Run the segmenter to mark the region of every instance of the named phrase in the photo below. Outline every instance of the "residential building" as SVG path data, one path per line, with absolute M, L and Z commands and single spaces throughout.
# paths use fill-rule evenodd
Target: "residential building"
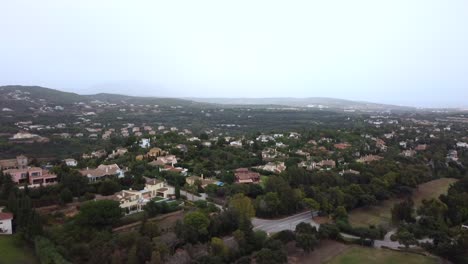
M 188 152 L 188 148 L 186 145 L 182 144 L 179 144 L 175 147 L 178 149 L 183 152 Z
M 157 157 L 162 155 L 163 153 L 162 149 L 155 147 L 156 148 L 151 148 L 147 154 L 147 157 Z
M 411 157 L 415 156 L 417 152 L 414 150 L 404 150 L 400 155 L 404 156 L 405 157 Z
M 262 159 L 266 161 L 272 160 L 276 158 L 278 156 L 278 152 L 275 150 L 277 149 L 267 148 L 262 151 Z
M 367 155 L 365 156 L 360 158 L 356 160 L 359 163 L 370 163 L 374 161 L 378 161 L 383 159 L 383 157 L 374 155 Z
M 323 160 L 317 163 L 317 166 L 321 168 L 327 167 L 330 168 L 335 168 L 336 166 L 336 162 L 334 160 L 330 160 L 326 159 L 328 160 Z
M 145 178 L 146 182 L 145 186 L 143 190 L 124 190 L 116 195 L 116 200 L 119 201 L 121 209 L 124 209 L 126 214 L 130 214 L 142 211 L 144 206 L 147 203 L 157 197 L 163 198 L 164 199 L 159 201 L 164 201 L 172 197 L 175 193 L 175 189 L 164 182 L 156 179 Z
M 94 182 L 108 177 L 115 177 L 122 178 L 126 175 L 124 175 L 125 171 L 121 169 L 120 168 L 117 164 L 106 165 L 100 164 L 97 168 L 93 169 L 92 169 L 87 168 L 79 171 L 82 175 L 87 177 L 90 182 Z
M 75 159 L 69 158 L 67 159 L 64 160 L 64 161 L 67 166 L 72 167 L 76 167 L 78 163 Z
M 384 141 L 380 139 L 376 139 L 376 147 L 380 150 L 385 152 L 386 150 L 387 152 L 387 147 L 385 141 Z
M 447 155 L 447 159 L 453 161 L 458 161 L 459 157 L 458 159 L 458 152 L 455 150 L 450 150 Z
M 350 145 L 352 144 L 346 143 L 337 143 L 339 144 L 334 144 L 334 146 L 335 148 L 340 150 L 344 150 L 352 146 Z
M 232 141 L 231 143 L 230 141 L 230 146 L 234 147 L 238 147 L 238 148 L 242 147 L 242 142 L 240 141 Z
M 0 235 L 10 235 L 13 233 L 12 222 L 14 216 L 12 213 L 0 212 Z
M 173 165 L 177 164 L 177 157 L 174 155 L 167 155 L 165 156 L 157 157 L 157 159 L 149 163 L 149 165 L 156 166 Z
M 425 144 L 421 144 L 417 146 L 416 146 L 415 150 L 418 151 L 423 151 L 427 150 L 428 146 Z
M 6 159 L 0 160 L 0 170 L 12 169 L 17 168 L 19 169 L 26 168 L 28 164 L 28 159 L 26 156 L 22 155 L 18 156 L 17 155 L 16 159 Z
M 308 161 L 303 161 L 298 164 L 299 167 L 305 168 L 305 169 L 310 171 L 316 169 L 317 167 L 317 163 L 311 160 L 306 160 Z
M 150 146 L 150 139 L 148 138 L 142 138 L 140 143 L 140 147 L 143 148 L 149 148 Z
M 262 170 L 278 174 L 286 170 L 286 167 L 284 162 L 269 162 L 265 165 L 258 166 L 255 168 Z
M 255 172 L 253 172 L 246 168 L 240 168 L 235 170 L 235 178 L 236 178 L 235 182 L 238 183 L 245 183 L 247 184 L 252 183 L 256 183 L 260 182 L 260 174 Z
M 14 182 L 18 184 L 25 184 L 29 187 L 37 187 L 41 185 L 49 185 L 57 183 L 57 175 L 53 174 L 48 171 L 38 167 L 27 167 L 29 168 L 13 169 L 3 170 L 3 174 L 9 174 Z
M 347 174 L 356 175 L 360 175 L 360 172 L 355 170 L 349 169 L 348 170 L 344 170 L 339 173 L 342 176 Z

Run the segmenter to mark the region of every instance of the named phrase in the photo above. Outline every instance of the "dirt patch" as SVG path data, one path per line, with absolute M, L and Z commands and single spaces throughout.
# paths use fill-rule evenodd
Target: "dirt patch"
M 296 250 L 288 255 L 288 263 L 292 264 L 313 263 L 324 263 L 330 260 L 334 257 L 340 254 L 351 246 L 334 241 L 330 240 L 322 240 L 319 245 L 313 252 L 309 253 L 304 253 L 303 251 L 296 248 Z
M 183 211 L 178 211 L 159 216 L 153 218 L 149 218 L 148 221 L 156 221 L 161 231 L 166 232 L 172 230 L 172 229 L 177 221 L 183 219 L 184 213 Z M 136 221 L 138 222 L 133 223 L 123 226 L 118 227 L 113 229 L 113 232 L 126 232 L 134 230 L 137 230 L 140 226 L 142 222 L 140 221 Z
M 315 217 L 313 218 L 314 222 L 315 222 L 321 225 L 322 224 L 326 224 L 334 222 L 328 217 Z

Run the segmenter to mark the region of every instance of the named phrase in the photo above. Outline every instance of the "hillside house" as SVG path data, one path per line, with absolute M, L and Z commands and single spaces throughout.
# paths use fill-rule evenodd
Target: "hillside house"
M 344 150 L 352 146 L 348 143 L 337 143 L 339 144 L 334 144 L 334 146 L 335 148 L 340 150 Z
M 76 167 L 78 163 L 75 159 L 71 158 L 66 159 L 64 160 L 65 164 L 69 167 Z
M 229 143 L 230 145 L 230 146 L 239 148 L 243 146 L 242 142 L 240 141 L 233 141 Z
M 6 159 L 0 160 L 0 170 L 13 169 L 17 168 L 19 169 L 26 168 L 28 164 L 28 159 L 26 156 L 22 155 L 18 156 L 17 155 L 16 159 Z
M 154 157 L 152 158 L 157 157 L 163 155 L 163 150 L 159 148 L 155 147 L 156 148 L 151 148 L 147 154 L 147 157 Z
M 53 174 L 48 171 L 38 167 L 26 167 L 28 168 L 12 169 L 4 170 L 3 173 L 11 175 L 13 181 L 18 184 L 25 184 L 29 187 L 38 187 L 42 185 L 51 185 L 57 183 L 57 175 Z
M 177 164 L 177 159 L 175 155 L 167 155 L 165 156 L 157 157 L 157 159 L 149 163 L 149 165 L 154 166 L 174 165 Z
M 142 211 L 144 206 L 147 203 L 157 197 L 164 198 L 160 201 L 166 200 L 173 197 L 175 193 L 175 189 L 164 182 L 156 179 L 151 179 L 145 178 L 146 182 L 145 186 L 143 190 L 123 190 L 118 194 L 116 196 L 116 200 L 119 201 L 121 209 L 124 209 L 126 214 L 130 214 Z
M 212 184 L 218 185 L 222 185 L 222 183 L 216 180 L 210 179 L 205 179 L 203 175 L 201 177 L 197 176 L 191 176 L 186 178 L 186 183 L 190 186 L 191 186 L 195 185 L 197 181 L 199 181 L 201 185 L 202 188 L 204 188 L 209 185 Z
M 356 160 L 359 163 L 366 163 L 366 164 L 370 163 L 374 161 L 378 161 L 383 159 L 383 157 L 374 155 L 367 155 L 365 156 L 360 158 Z
M 417 146 L 416 146 L 415 150 L 418 151 L 423 151 L 427 150 L 428 146 L 425 144 L 421 144 Z
M 106 178 L 113 177 L 123 178 L 125 175 L 124 176 L 125 171 L 121 169 L 120 168 L 117 164 L 105 165 L 102 164 L 97 167 L 98 168 L 92 169 L 87 168 L 79 171 L 82 175 L 87 177 L 90 182 L 94 182 L 98 180 L 101 180 Z
M 0 235 L 11 235 L 13 232 L 12 225 L 12 221 L 14 217 L 12 213 L 0 212 Z
M 342 176 L 347 174 L 350 175 L 360 175 L 360 172 L 355 170 L 349 169 L 348 170 L 344 170 L 339 173 Z
M 286 167 L 284 162 L 268 162 L 268 163 L 264 165 L 258 166 L 255 168 L 262 170 L 277 174 L 278 174 L 286 170 Z
M 317 167 L 322 168 L 335 168 L 336 166 L 336 162 L 334 160 L 330 160 L 326 159 L 328 160 L 323 160 L 317 163 Z
M 402 151 L 400 155 L 404 156 L 405 157 L 412 157 L 416 155 L 418 153 L 414 150 L 405 150 L 403 151 Z
M 148 138 L 142 138 L 139 145 L 142 148 L 149 148 L 150 146 L 150 139 Z
M 256 172 L 253 172 L 246 168 L 240 168 L 235 170 L 235 182 L 238 183 L 245 184 L 256 183 L 260 182 L 260 174 Z

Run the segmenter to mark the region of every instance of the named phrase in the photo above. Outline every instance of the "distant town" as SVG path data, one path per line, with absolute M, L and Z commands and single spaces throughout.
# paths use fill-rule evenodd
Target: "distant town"
M 15 236 L 34 252 L 24 257 L 48 263 L 325 263 L 342 252 L 353 249 L 371 255 L 377 250 L 388 249 L 384 254 L 398 254 L 417 263 L 461 263 L 468 258 L 468 177 L 468 113 L 461 110 L 416 110 L 380 106 L 374 109 L 329 105 L 299 107 L 248 105 L 222 105 L 175 99 L 145 98 L 111 95 L 82 96 L 43 88 L 1 87 L 0 138 L 0 244 L 4 237 Z M 328 257 L 317 252 L 330 252 Z

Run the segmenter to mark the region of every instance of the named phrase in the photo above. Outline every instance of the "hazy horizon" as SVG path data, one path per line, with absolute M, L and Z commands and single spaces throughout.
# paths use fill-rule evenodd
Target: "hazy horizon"
M 295 98 L 322 97 L 421 107 L 468 107 L 468 27 L 468 2 L 460 0 L 448 1 L 423 0 L 382 2 L 373 0 L 315 2 L 307 1 L 282 2 L 270 1 L 247 1 L 225 2 L 221 1 L 121 2 L 107 0 L 70 2 L 46 0 L 42 1 L 19 0 L 2 3 L 0 24 L 3 40 L 0 44 L 1 64 L 0 85 L 35 85 L 82 94 L 88 94 L 104 92 L 130 95 L 187 98 L 271 98 L 286 97 Z

